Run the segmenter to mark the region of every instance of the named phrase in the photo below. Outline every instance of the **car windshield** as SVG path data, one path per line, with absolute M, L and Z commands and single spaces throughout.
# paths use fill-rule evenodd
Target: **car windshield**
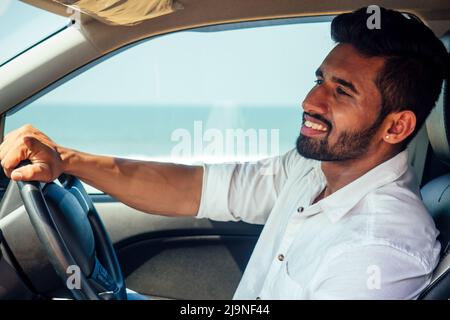
M 300 102 L 314 84 L 314 71 L 334 45 L 329 36 L 330 17 L 319 19 L 301 19 L 266 21 L 217 26 L 183 31 L 149 39 L 114 56 L 55 89 L 18 112 L 9 112 L 6 123 L 6 133 L 29 122 L 51 135 L 55 140 L 79 150 L 116 156 L 191 164 L 197 162 L 251 161 L 284 153 L 293 148 L 301 117 Z M 312 36 L 316 41 L 310 42 Z
M 17 0 L 0 0 L 0 66 L 20 53 L 63 27 L 68 24 L 69 19 L 65 17 L 59 16 L 37 8 Z

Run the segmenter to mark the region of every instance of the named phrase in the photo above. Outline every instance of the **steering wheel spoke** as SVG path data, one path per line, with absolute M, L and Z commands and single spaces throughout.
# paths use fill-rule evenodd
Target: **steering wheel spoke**
M 49 257 L 51 263 L 65 284 L 68 279 L 67 268 L 74 265 L 78 266 L 81 273 L 81 288 L 77 289 L 69 288 L 73 294 L 75 299 L 112 299 L 127 300 L 126 288 L 118 260 L 106 230 L 89 196 L 81 183 L 76 177 L 65 175 L 59 179 L 62 186 L 53 183 L 49 183 L 42 187 L 40 183 L 33 181 L 29 182 L 17 181 L 20 193 L 31 222 L 41 242 Z

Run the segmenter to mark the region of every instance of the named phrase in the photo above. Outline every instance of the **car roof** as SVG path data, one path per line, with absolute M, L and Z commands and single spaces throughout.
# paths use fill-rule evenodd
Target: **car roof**
M 94 14 L 82 14 L 83 23 L 90 37 L 100 48 L 108 51 L 113 47 L 119 46 L 151 36 L 156 33 L 161 34 L 177 30 L 197 27 L 207 25 L 256 20 L 309 16 L 332 15 L 354 10 L 361 7 L 371 5 L 373 1 L 355 0 L 329 1 L 301 0 L 303 1 L 281 0 L 274 1 L 270 0 L 183 0 L 177 1 L 172 2 L 180 9 L 168 14 L 149 19 L 132 27 L 119 27 L 106 24 L 93 18 Z M 394 0 L 386 1 L 381 0 L 376 4 L 414 14 L 427 22 L 431 21 L 430 26 L 439 37 L 448 30 L 448 24 L 438 23 L 450 19 L 450 2 L 446 0 Z M 22 0 L 25 2 L 54 13 L 61 15 L 69 16 L 70 12 L 62 3 L 68 3 L 63 0 Z M 122 11 L 128 10 L 132 16 L 132 6 L 126 6 L 127 3 L 135 3 L 136 1 L 121 0 Z M 98 2 L 103 0 L 84 0 L 80 3 Z M 159 0 L 160 3 L 172 1 L 164 0 Z M 76 5 L 78 1 L 70 1 Z

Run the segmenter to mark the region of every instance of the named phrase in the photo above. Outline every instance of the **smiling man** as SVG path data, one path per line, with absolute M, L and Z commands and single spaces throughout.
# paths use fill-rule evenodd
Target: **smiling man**
M 443 45 L 425 25 L 396 11 L 381 9 L 381 29 L 368 29 L 366 7 L 354 12 L 340 15 L 333 20 L 331 34 L 337 44 L 316 71 L 317 82 L 303 102 L 303 121 L 295 149 L 284 155 L 254 163 L 205 165 L 201 167 L 128 160 L 88 154 L 60 146 L 34 127 L 26 126 L 8 134 L 0 147 L 1 163 L 6 174 L 16 180 L 52 181 L 63 172 L 71 174 L 133 207 L 146 212 L 166 215 L 191 216 L 222 221 L 242 221 L 265 224 L 234 298 L 243 299 L 414 299 L 425 288 L 438 261 L 440 248 L 434 223 L 421 201 L 419 188 L 412 169 L 408 164 L 407 145 L 423 124 L 438 98 L 445 73 L 448 69 L 448 55 Z M 15 170 L 20 161 L 30 159 L 32 164 Z

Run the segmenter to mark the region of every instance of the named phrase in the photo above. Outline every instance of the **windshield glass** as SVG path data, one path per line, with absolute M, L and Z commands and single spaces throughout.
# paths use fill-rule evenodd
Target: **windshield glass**
M 198 162 L 251 161 L 284 153 L 293 148 L 301 120 L 301 102 L 315 84 L 315 71 L 335 44 L 329 37 L 331 18 L 321 22 L 306 18 L 298 18 L 215 26 L 173 33 L 149 39 L 118 53 L 46 94 L 19 111 L 9 113 L 5 123 L 7 132 L 29 123 L 50 135 L 61 144 L 80 150 L 114 156 L 192 164 Z
M 0 65 L 61 28 L 68 24 L 69 19 L 32 6 L 17 0 L 0 0 Z

